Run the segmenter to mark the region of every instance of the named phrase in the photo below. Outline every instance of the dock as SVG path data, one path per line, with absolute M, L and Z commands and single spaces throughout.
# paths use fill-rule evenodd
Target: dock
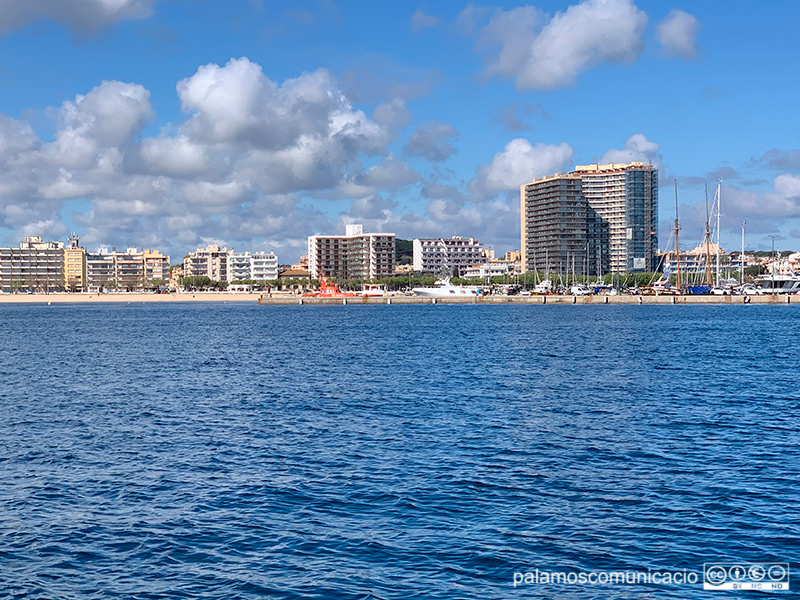
M 504 304 L 541 305 L 706 305 L 714 304 L 775 305 L 800 305 L 800 296 L 782 295 L 728 295 L 724 296 L 706 295 L 621 295 L 614 296 L 600 295 L 573 296 L 569 295 L 552 295 L 510 296 L 500 295 L 448 297 L 439 298 L 416 296 L 395 295 L 359 297 L 304 297 L 299 295 L 277 294 L 263 295 L 258 300 L 259 305 L 349 305 L 474 304 L 491 305 Z

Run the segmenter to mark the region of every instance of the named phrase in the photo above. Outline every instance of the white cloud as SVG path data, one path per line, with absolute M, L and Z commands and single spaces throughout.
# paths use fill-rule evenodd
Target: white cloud
M 518 138 L 510 141 L 502 152 L 496 154 L 490 164 L 481 166 L 476 169 L 476 178 L 473 183 L 475 191 L 479 194 L 492 193 L 500 191 L 518 191 L 521 185 L 533 179 L 562 172 L 572 165 L 573 148 L 565 142 L 559 145 L 539 144 L 532 146 L 526 139 Z
M 39 140 L 31 127 L 26 123 L 11 118 L 5 115 L 0 114 L 0 164 L 11 162 L 18 158 L 22 154 L 29 151 L 34 150 L 39 147 Z
M 647 139 L 644 134 L 638 133 L 629 137 L 624 143 L 622 149 L 613 149 L 606 152 L 597 162 L 601 164 L 618 163 L 627 163 L 635 161 L 639 161 L 652 164 L 660 169 L 662 162 L 662 157 L 659 151 L 660 145 Z
M 174 138 L 149 138 L 142 141 L 140 149 L 141 157 L 145 163 L 147 172 L 157 174 L 179 177 L 187 177 L 199 175 L 207 170 L 209 161 L 208 150 L 205 146 L 194 143 L 184 136 L 179 136 Z
M 515 8 L 508 11 L 497 11 L 480 32 L 479 48 L 487 50 L 493 47 L 500 47 L 496 54 L 488 56 L 486 74 L 514 79 L 519 89 L 551 89 L 574 84 L 578 75 L 602 63 L 622 63 L 635 61 L 641 53 L 647 17 L 631 0 L 585 0 L 548 19 L 539 9 L 528 6 Z
M 659 41 L 667 54 L 682 57 L 686 59 L 691 59 L 697 57 L 697 43 L 696 39 L 700 26 L 697 18 L 683 11 L 675 9 L 671 11 L 665 19 L 657 27 L 657 33 Z
M 156 0 L 3 0 L 0 4 L 0 35 L 39 20 L 51 20 L 65 27 L 74 34 L 87 35 L 124 20 L 142 19 L 150 15 Z

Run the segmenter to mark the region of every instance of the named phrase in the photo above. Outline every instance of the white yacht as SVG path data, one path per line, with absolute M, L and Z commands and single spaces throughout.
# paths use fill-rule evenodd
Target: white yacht
M 452 284 L 449 278 L 445 278 L 436 281 L 432 287 L 418 287 L 412 288 L 413 293 L 418 296 L 443 298 L 448 297 L 453 297 L 476 296 L 480 294 L 480 288 L 476 286 L 457 286 Z
M 553 293 L 553 289 L 554 287 L 552 281 L 549 279 L 545 279 L 538 283 L 534 288 L 533 293 L 536 294 L 549 294 Z
M 764 275 L 758 278 L 757 283 L 756 293 L 765 295 L 770 294 L 795 294 L 800 292 L 800 275 L 795 274 L 789 275 L 777 275 Z

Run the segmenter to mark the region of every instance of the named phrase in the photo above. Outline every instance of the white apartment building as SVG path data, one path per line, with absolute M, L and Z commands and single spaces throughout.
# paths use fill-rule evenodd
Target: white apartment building
M 273 280 L 277 279 L 278 273 L 278 259 L 274 252 L 259 251 L 251 253 L 251 252 L 236 253 L 232 252 L 228 256 L 228 281 L 233 282 L 252 280 Z
M 237 282 L 251 280 L 273 280 L 278 278 L 278 259 L 275 253 L 270 251 L 242 252 L 236 252 L 232 249 L 222 248 L 216 245 L 210 245 L 203 249 L 198 249 L 185 257 L 184 262 L 184 277 L 199 277 L 206 276 L 215 281 Z
M 251 253 L 251 279 L 258 281 L 267 280 L 267 281 L 276 280 L 278 277 L 278 260 L 277 256 L 274 252 L 260 251 Z
M 490 251 L 484 248 L 477 239 L 456 236 L 447 239 L 443 238 L 413 239 L 413 267 L 415 272 L 428 272 L 449 275 L 454 274 L 456 270 L 460 273 L 473 266 L 483 264 L 488 258 Z
M 393 276 L 395 267 L 395 235 L 391 233 L 364 233 L 362 224 L 346 225 L 346 235 L 317 235 L 308 237 L 308 268 L 314 278 L 374 279 L 384 276 Z

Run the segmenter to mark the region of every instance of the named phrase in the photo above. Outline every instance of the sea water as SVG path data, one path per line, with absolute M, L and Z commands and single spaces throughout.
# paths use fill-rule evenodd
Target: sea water
M 786 306 L 278 306 L 199 304 L 0 305 L 0 598 L 342 598 L 709 598 L 702 585 L 704 563 L 792 562 L 800 546 L 800 307 Z M 620 571 L 694 573 L 695 583 L 604 584 L 524 583 L 522 575 L 538 572 Z

